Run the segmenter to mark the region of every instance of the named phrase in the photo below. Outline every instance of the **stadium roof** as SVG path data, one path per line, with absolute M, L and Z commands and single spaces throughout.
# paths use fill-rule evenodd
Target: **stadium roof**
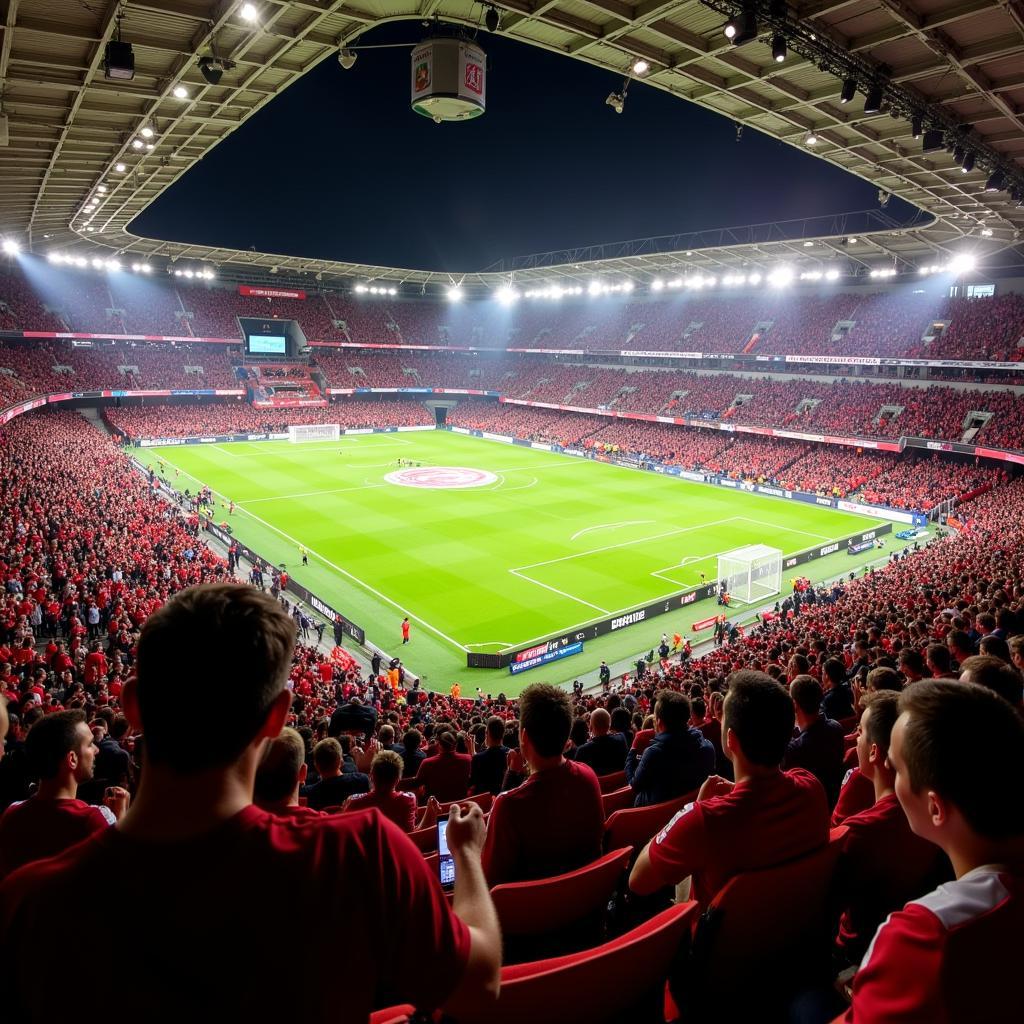
M 853 230 L 839 220 L 803 224 L 804 236 L 826 239 L 818 254 L 806 253 L 792 224 L 635 242 L 532 257 L 464 276 L 464 286 L 490 287 L 513 271 L 520 284 L 609 270 L 632 275 L 639 282 L 684 266 L 728 267 L 779 257 L 815 258 L 839 253 L 862 265 L 924 262 L 945 255 L 966 236 L 981 257 L 1014 247 L 1024 228 L 1024 212 L 1010 192 L 1024 186 L 1024 0 L 813 0 L 788 7 L 776 0 L 757 0 L 759 38 L 734 47 L 721 31 L 728 16 L 741 8 L 734 0 L 500 0 L 502 34 L 629 76 L 638 57 L 650 63 L 643 81 L 803 149 L 811 132 L 817 140 L 812 152 L 921 208 L 921 222 L 903 230 L 880 212 Z M 302 75 L 377 24 L 410 19 L 410 43 L 423 35 L 422 20 L 433 18 L 476 28 L 486 8 L 469 0 L 258 0 L 259 22 L 244 21 L 241 0 L 30 0 L 0 0 L 0 101 L 10 129 L 6 147 L 0 130 L 0 230 L 40 249 L 89 250 L 97 246 L 157 257 L 208 260 L 242 275 L 304 273 L 331 278 L 386 278 L 430 285 L 451 283 L 452 274 L 382 268 L 141 238 L 128 230 L 132 220 L 217 143 Z M 120 12 L 123 38 L 134 46 L 135 78 L 110 82 L 103 72 L 104 47 L 117 33 Z M 911 131 L 914 112 L 941 135 L 945 147 L 926 153 Z M 204 80 L 196 63 L 205 54 L 234 62 L 215 86 Z M 873 82 L 883 86 L 883 113 L 865 114 L 863 96 Z M 788 59 L 774 62 L 771 37 L 779 30 L 788 38 Z M 859 90 L 852 102 L 840 103 L 841 82 L 850 76 Z M 1010 190 L 985 191 L 992 170 L 1001 171 Z M 965 154 L 974 153 L 974 169 L 960 170 Z M 843 242 L 856 230 L 858 250 Z

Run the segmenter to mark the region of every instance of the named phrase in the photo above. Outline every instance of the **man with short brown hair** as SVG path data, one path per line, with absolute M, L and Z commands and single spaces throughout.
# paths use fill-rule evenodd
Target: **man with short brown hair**
M 454 1017 L 485 1017 L 500 983 L 501 936 L 480 862 L 485 822 L 478 808 L 452 811 L 446 835 L 457 866 L 452 908 L 419 851 L 394 825 L 375 811 L 298 821 L 269 814 L 252 804 L 254 780 L 268 740 L 281 733 L 292 699 L 285 685 L 292 663 L 295 626 L 271 597 L 243 584 L 198 586 L 179 593 L 145 622 L 138 647 L 137 676 L 123 688 L 124 712 L 146 738 L 145 765 L 133 807 L 118 825 L 49 860 L 24 867 L 0 886 L 0 961 L 5 967 L 5 1007 L 12 1019 L 71 1020 L 81 1015 L 81 988 L 75 985 L 39 984 L 39 950 L 51 947 L 54 935 L 77 933 L 87 921 L 90 946 L 110 951 L 120 1005 L 150 1007 L 149 1016 L 170 1021 L 194 1017 L 248 1020 L 336 1018 L 341 997 L 346 1020 L 365 1021 L 374 1006 L 410 1002 L 427 1012 L 443 1005 Z M 181 698 L 201 666 L 210 715 L 204 729 L 182 738 Z M 277 936 L 303 936 L 303 973 L 316 984 L 289 984 Z M 122 915 L 94 913 L 96 880 L 116 880 L 118 901 L 132 910 L 132 927 L 126 931 Z M 339 940 L 338 921 L 359 941 Z
M 564 754 L 573 718 L 571 702 L 566 692 L 550 684 L 532 684 L 520 695 L 520 750 L 509 753 L 509 769 L 518 770 L 523 759 L 529 767 L 529 777 L 519 786 L 496 797 L 491 813 L 484 852 L 484 867 L 490 885 L 547 877 L 579 868 L 600 856 L 604 825 L 603 803 L 596 776 L 590 767 L 565 759 Z

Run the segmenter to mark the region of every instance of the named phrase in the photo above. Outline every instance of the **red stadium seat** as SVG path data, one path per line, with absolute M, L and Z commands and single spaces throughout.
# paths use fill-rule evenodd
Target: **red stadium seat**
M 624 770 L 597 777 L 602 794 L 612 792 L 620 788 L 626 784 L 626 778 Z
M 670 821 L 672 817 L 688 803 L 696 799 L 697 790 L 673 800 L 645 807 L 633 807 L 615 811 L 605 823 L 604 849 L 618 849 L 625 846 L 631 847 L 635 856 L 646 843 L 662 828 Z
M 697 914 L 697 904 L 689 902 L 671 907 L 636 928 L 601 946 L 571 955 L 505 967 L 502 971 L 500 996 L 497 1003 L 478 1018 L 462 1017 L 459 1024 L 505 1024 L 565 1024 L 566 1020 L 584 1021 L 591 1024 L 622 1019 L 648 996 L 654 994 L 660 997 L 663 982 Z M 629 1013 L 630 1018 L 643 1019 L 642 1015 Z
M 369 1024 L 404 1024 L 415 1012 L 415 1007 L 411 1005 L 398 1005 L 392 1007 L 376 1011 L 371 1014 L 369 1020 Z
M 437 832 L 436 827 L 432 826 L 427 828 L 411 831 L 408 835 L 415 845 L 425 854 L 437 853 Z
M 440 804 L 440 814 L 447 814 L 455 804 L 463 805 L 469 803 L 477 804 L 485 814 L 489 812 L 493 804 L 494 796 L 489 792 L 481 794 L 471 795 L 463 798 L 459 800 L 455 800 Z
M 635 793 L 631 786 L 627 786 L 602 794 L 602 799 L 604 814 L 606 819 L 615 812 L 622 809 L 633 807 Z
M 732 878 L 714 898 L 701 919 L 694 943 L 694 956 L 686 985 L 676 991 L 686 1003 L 685 1020 L 702 1021 L 711 1011 L 718 1019 L 742 1019 L 744 1014 L 768 1013 L 769 1000 L 783 1001 L 804 984 L 828 979 L 832 931 L 830 888 L 847 829 L 843 827 L 832 830 L 829 842 L 813 853 L 778 866 L 745 873 Z
M 563 929 L 604 908 L 628 864 L 631 850 L 625 847 L 607 854 L 590 864 L 571 872 L 539 880 L 501 884 L 493 888 L 491 892 L 504 936 L 534 936 Z

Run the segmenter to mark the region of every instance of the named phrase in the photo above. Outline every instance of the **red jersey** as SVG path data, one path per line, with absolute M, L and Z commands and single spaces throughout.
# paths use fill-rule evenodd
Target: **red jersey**
M 829 815 L 824 789 L 812 773 L 800 768 L 737 782 L 729 793 L 686 805 L 653 840 L 647 849 L 650 862 L 663 886 L 673 885 L 693 875 L 693 898 L 707 905 L 728 881 L 737 874 L 784 863 L 822 847 L 829 839 Z
M 844 823 L 846 819 L 873 806 L 874 802 L 874 784 L 855 767 L 849 770 L 844 777 L 836 805 L 832 813 L 831 822 L 832 828 Z
M 962 1024 L 1003 1024 L 1020 1016 L 1021 1000 L 1018 968 L 1020 937 L 1024 930 L 1024 878 L 998 865 L 983 865 L 895 912 L 879 929 L 853 982 L 853 1004 L 843 1019 L 849 1024 Z
M 369 793 L 355 795 L 350 798 L 348 811 L 365 810 L 373 806 L 405 832 L 411 832 L 415 827 L 417 799 L 413 793 L 401 791 L 387 792 L 375 790 Z
M 903 907 L 905 903 L 929 891 L 940 879 L 941 862 L 945 860 L 937 847 L 914 834 L 894 793 L 881 798 L 871 807 L 846 819 L 844 825 L 850 830 L 844 840 L 836 877 L 836 894 L 843 909 L 836 944 L 850 962 L 859 962 L 876 930 L 888 914 Z M 947 878 L 953 874 L 947 863 Z
M 433 795 L 442 803 L 467 796 L 472 760 L 471 755 L 448 752 L 429 757 L 421 763 L 415 779 L 416 787 L 425 786 L 428 795 Z
M 531 774 L 522 785 L 499 795 L 494 802 L 490 816 L 483 855 L 484 870 L 489 884 L 544 878 L 576 869 L 598 858 L 601 854 L 604 826 L 603 806 L 597 777 L 588 765 L 566 761 L 554 768 Z
M 13 804 L 0 817 L 0 880 L 23 865 L 53 856 L 80 842 L 98 831 L 104 831 L 117 820 L 109 808 L 90 805 L 78 799 L 45 799 L 36 795 L 24 801 Z
M 392 824 L 375 811 L 302 820 L 279 818 L 252 805 L 206 834 L 169 843 L 136 841 L 113 827 L 58 857 L 23 868 L 0 887 L 0 960 L 5 966 L 5 997 L 13 1019 L 68 1020 L 81 1015 L 82 989 L 74 985 L 40 985 L 39 951 L 52 945 L 53 935 L 66 933 L 89 921 L 89 946 L 116 959 L 118 994 L 126 1006 L 146 1006 L 152 1019 L 179 1021 L 196 1015 L 227 1020 L 366 1020 L 373 1006 L 411 1003 L 430 1011 L 448 999 L 463 974 L 470 946 L 469 929 L 451 911 L 441 888 L 417 848 Z M 120 914 L 95 915 L 95 884 L 109 879 L 134 918 L 128 933 Z M 302 963 L 283 967 L 281 937 L 289 935 L 302 944 Z M 338 921 L 360 938 L 339 948 Z

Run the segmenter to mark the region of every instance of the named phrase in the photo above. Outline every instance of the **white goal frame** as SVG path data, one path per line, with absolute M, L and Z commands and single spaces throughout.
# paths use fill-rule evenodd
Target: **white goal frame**
M 340 437 L 340 424 L 333 424 L 288 425 L 288 442 L 293 443 L 299 443 L 315 441 L 337 441 Z
M 763 544 L 745 546 L 718 556 L 718 578 L 719 588 L 724 583 L 732 601 L 743 604 L 756 604 L 772 599 L 781 593 L 782 551 Z

